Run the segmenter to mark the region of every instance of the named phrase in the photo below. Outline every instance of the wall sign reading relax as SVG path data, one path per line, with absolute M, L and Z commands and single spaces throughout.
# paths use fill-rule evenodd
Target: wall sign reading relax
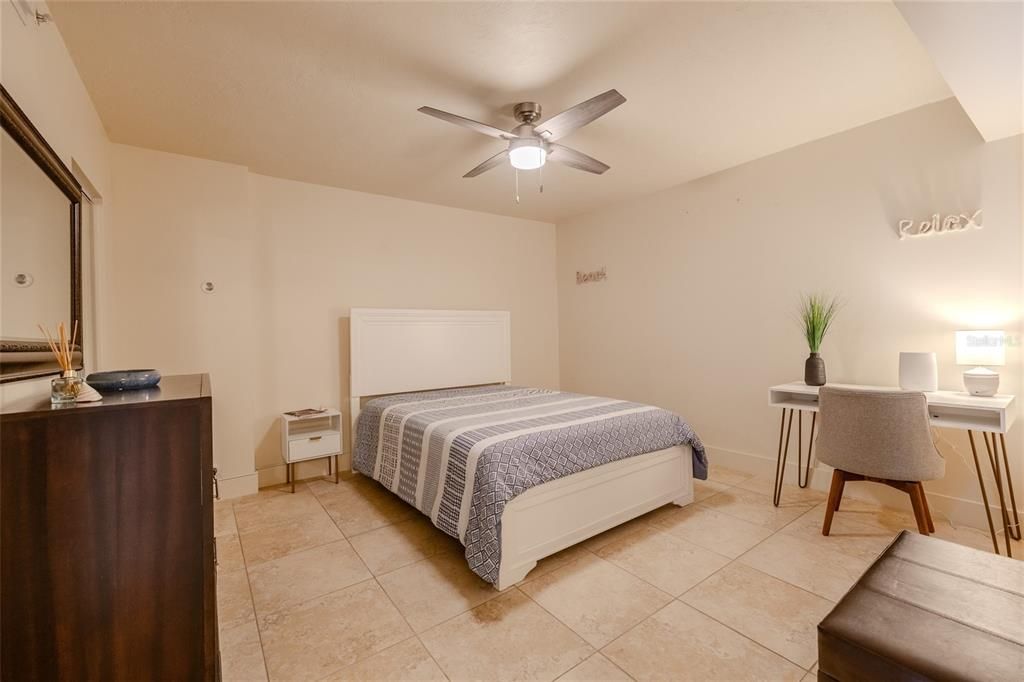
M 599 282 L 607 279 L 606 267 L 602 267 L 598 270 L 587 272 L 576 271 L 576 281 L 577 285 L 593 282 Z
M 900 220 L 898 229 L 900 241 L 908 237 L 920 237 L 929 235 L 963 231 L 973 228 L 982 229 L 981 220 L 982 209 L 978 209 L 972 216 L 951 214 L 942 219 L 939 214 L 934 214 L 930 219 L 917 224 L 911 219 Z

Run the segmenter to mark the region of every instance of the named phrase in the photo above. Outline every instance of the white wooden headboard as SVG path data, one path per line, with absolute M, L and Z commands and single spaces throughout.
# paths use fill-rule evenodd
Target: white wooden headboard
M 363 397 L 433 389 L 511 382 L 510 312 L 506 311 L 477 311 L 353 308 L 350 315 L 351 405 L 352 438 L 354 443 L 356 421 Z

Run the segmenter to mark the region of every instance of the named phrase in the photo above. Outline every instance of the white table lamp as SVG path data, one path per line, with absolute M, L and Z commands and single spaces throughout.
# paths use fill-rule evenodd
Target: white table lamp
M 999 374 L 987 367 L 1005 365 L 1005 331 L 984 330 L 982 331 L 956 331 L 956 364 L 974 367 L 963 373 L 964 386 L 967 392 L 976 396 L 995 396 L 999 383 Z

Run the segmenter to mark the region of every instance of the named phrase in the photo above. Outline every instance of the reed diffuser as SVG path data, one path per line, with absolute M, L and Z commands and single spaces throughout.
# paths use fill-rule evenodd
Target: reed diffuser
M 83 381 L 73 366 L 73 355 L 77 338 L 78 323 L 76 320 L 71 337 L 67 333 L 67 328 L 63 322 L 59 323 L 56 335 L 52 335 L 45 327 L 39 325 L 61 370 L 61 375 L 51 381 L 51 404 L 56 405 L 65 405 L 75 403 L 82 389 Z

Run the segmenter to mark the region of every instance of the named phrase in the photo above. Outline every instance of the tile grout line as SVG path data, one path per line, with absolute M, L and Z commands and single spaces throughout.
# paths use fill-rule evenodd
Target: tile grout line
M 805 668 L 797 663 L 779 653 L 767 646 L 757 641 L 711 615 L 706 613 L 702 610 L 682 600 L 682 596 L 695 589 L 715 575 L 737 562 L 739 558 L 759 545 L 768 540 L 787 526 L 803 516 L 802 514 L 794 519 L 778 530 L 773 532 L 768 536 L 759 541 L 735 558 L 725 557 L 729 559 L 729 562 L 707 576 L 696 584 L 689 588 L 679 595 L 672 598 L 672 600 L 639 622 L 628 629 L 599 650 L 602 652 L 606 648 L 619 639 L 638 627 L 645 622 L 672 604 L 677 601 L 687 607 L 695 610 L 731 631 L 735 633 L 739 636 L 752 643 L 757 647 L 794 665 L 798 668 L 809 672 L 817 663 L 817 661 L 809 668 Z M 723 492 L 736 486 L 727 486 L 725 490 L 718 492 Z M 694 545 L 703 549 L 708 549 L 698 545 Z M 695 502 L 691 504 L 695 507 L 698 503 Z M 679 509 L 686 509 L 685 506 Z M 773 579 L 774 576 L 767 576 Z M 782 581 L 788 585 L 788 582 Z
M 699 607 L 683 601 L 681 597 L 675 600 L 707 617 L 761 648 L 780 658 L 802 670 L 809 672 L 817 663 L 817 658 L 810 667 L 806 667 L 766 645 L 761 643 L 730 625 L 720 620 L 714 616 L 706 612 Z
M 267 675 L 268 682 L 272 680 L 269 670 L 269 666 L 267 662 L 267 658 L 263 644 L 263 636 L 262 629 L 260 625 L 260 618 L 255 606 L 255 601 L 252 592 L 252 588 L 249 573 L 249 565 L 245 557 L 245 552 L 244 547 L 241 542 L 241 534 L 238 530 L 237 525 L 237 517 L 235 514 L 235 505 L 232 505 L 232 513 L 235 518 L 236 530 L 238 534 L 240 549 L 242 555 L 247 585 L 249 587 L 250 601 L 253 611 L 253 615 L 257 631 L 260 644 L 260 651 L 264 664 L 264 668 Z M 320 598 L 341 590 L 366 582 L 366 580 L 362 580 L 337 590 L 336 590 L 312 597 L 288 608 L 295 608 L 312 600 Z M 319 499 L 307 486 L 307 490 L 311 493 L 325 513 L 327 513 Z M 362 559 L 358 554 L 353 547 L 353 551 L 362 563 Z M 269 616 L 279 612 L 277 611 L 265 614 Z M 367 571 L 372 578 L 372 572 L 366 567 Z M 344 539 L 345 536 L 339 527 L 339 531 Z M 299 552 L 295 552 L 291 554 L 297 554 L 307 550 L 302 550 Z M 285 609 L 279 609 L 279 611 L 283 611 Z M 306 548 L 309 549 L 316 549 L 315 548 Z M 329 513 L 328 516 L 330 518 Z
M 260 647 L 260 655 L 263 662 L 263 666 L 268 682 L 271 680 L 262 639 L 262 633 L 259 622 L 259 618 L 255 606 L 249 574 L 248 564 L 245 558 L 245 552 L 241 542 L 241 534 L 238 527 L 236 509 L 235 505 L 231 503 L 231 511 L 235 524 L 236 533 L 239 544 L 239 550 L 242 556 L 243 564 L 243 568 L 249 593 L 249 599 L 252 610 L 254 624 L 257 631 L 257 635 Z
M 502 594 L 515 590 L 529 601 L 537 606 L 551 617 L 558 623 L 566 628 L 586 646 L 592 650 L 585 658 L 566 670 L 559 673 L 556 680 L 564 675 L 599 651 L 599 648 L 594 646 L 579 633 L 569 625 L 563 621 L 556 615 L 534 599 L 530 595 L 519 588 L 525 581 L 523 581 L 511 587 Z M 553 572 L 576 563 L 581 559 L 576 559 L 560 567 L 551 571 Z
M 412 634 L 411 636 L 400 641 L 402 642 L 406 641 L 409 639 L 416 638 L 420 643 L 438 668 L 447 678 L 448 674 L 436 659 L 433 654 L 425 644 L 420 637 L 421 633 L 416 632 L 402 612 L 383 586 L 378 579 L 378 576 L 371 570 L 362 557 L 351 543 L 351 542 L 348 543 L 366 570 L 370 577 L 342 588 L 311 597 L 298 604 L 288 608 L 295 608 L 312 600 L 321 598 L 342 590 L 373 580 L 381 591 L 385 596 L 389 602 L 406 624 Z M 467 613 L 472 611 L 476 608 L 513 589 L 520 593 L 524 597 L 538 606 L 546 613 L 547 613 L 554 619 L 565 627 L 593 650 L 592 651 L 588 658 L 600 650 L 591 644 L 570 626 L 533 599 L 527 594 L 521 590 L 519 590 L 518 585 L 505 592 L 499 592 L 495 589 L 495 595 L 489 598 L 483 602 L 458 613 L 443 621 L 432 626 L 423 632 L 427 632 Z M 238 533 L 240 547 L 240 551 L 242 552 L 244 568 L 246 575 L 247 585 L 249 586 L 250 596 L 250 600 L 253 610 L 254 619 L 260 639 L 261 654 L 263 655 L 264 665 L 265 670 L 267 670 L 268 680 L 270 680 L 269 670 L 267 666 L 265 651 L 263 651 L 262 636 L 262 632 L 259 626 L 259 621 L 260 619 L 256 611 L 254 600 L 252 593 L 251 584 L 249 580 L 249 565 L 245 558 L 245 554 L 244 549 L 241 548 L 240 535 Z M 420 562 L 427 561 L 437 556 L 441 553 L 439 552 L 427 556 L 405 565 L 397 567 L 385 573 L 379 574 L 382 576 L 389 574 Z M 332 521 L 337 528 L 337 524 L 327 511 L 319 497 L 313 489 L 307 486 L 307 488 L 317 502 L 324 511 Z M 368 658 L 379 652 L 375 652 L 369 656 L 358 659 L 334 672 L 337 672 Z M 597 559 L 605 560 L 598 556 L 591 550 L 585 547 L 581 547 L 581 549 Z M 299 554 L 325 545 L 319 545 L 316 547 L 303 549 L 298 552 L 294 552 L 286 556 L 290 556 L 293 554 Z M 670 597 L 669 604 L 674 598 L 672 595 L 652 585 L 650 586 L 664 593 Z M 338 527 L 344 539 L 349 540 L 349 537 Z M 576 563 L 580 559 L 576 559 L 565 565 L 567 566 Z M 398 525 L 397 523 L 390 523 L 380 527 L 384 527 Z M 553 570 L 556 571 L 564 567 L 561 566 Z M 234 505 L 232 505 L 232 513 L 234 516 Z M 279 613 L 276 611 L 265 615 L 273 615 L 273 613 Z M 567 670 L 560 673 L 563 675 L 569 670 Z M 236 519 L 236 534 L 237 532 L 237 517 Z M 644 580 L 644 583 L 649 585 L 651 584 Z M 368 533 L 372 531 L 364 531 Z M 327 545 L 331 543 L 323 543 Z M 361 533 L 356 535 L 361 535 Z
M 726 564 L 714 571 L 699 582 L 701 582 L 728 565 L 734 561 L 732 558 L 673 535 L 667 531 L 652 525 L 650 528 L 653 532 L 669 537 L 674 541 L 682 542 L 683 544 L 728 560 Z M 618 539 L 603 546 L 596 551 L 591 551 L 599 558 L 608 562 L 653 587 L 665 593 L 670 595 L 672 599 L 676 599 L 683 594 L 696 585 L 687 588 L 678 595 L 674 595 L 663 588 L 656 585 L 637 573 L 609 558 L 600 555 L 597 552 L 619 541 Z M 629 538 L 631 534 L 622 539 Z
M 402 643 L 414 637 L 416 638 L 427 652 L 431 659 L 447 677 L 447 674 L 434 657 L 433 655 L 423 642 L 421 637 L 421 633 L 417 633 L 411 626 L 400 609 L 396 605 L 391 597 L 383 587 L 378 579 L 377 575 L 373 573 L 366 564 L 361 555 L 352 547 L 360 561 L 364 566 L 371 577 L 363 580 L 341 589 L 346 589 L 355 585 L 365 582 L 370 579 L 373 579 L 374 581 L 388 599 L 389 601 L 402 618 L 403 620 L 409 628 L 409 630 L 413 633 L 412 636 L 401 640 Z M 645 579 L 620 566 L 618 566 L 614 563 L 598 555 L 596 551 L 589 548 L 581 545 L 581 549 L 591 555 L 595 557 L 604 561 L 608 561 L 608 563 L 615 567 L 640 580 L 655 589 L 656 589 L 670 597 L 669 601 L 666 604 L 647 616 L 646 616 L 637 623 L 628 629 L 621 635 L 611 641 L 615 641 L 626 633 L 638 626 L 649 618 L 669 605 L 674 601 L 678 600 L 681 602 L 681 597 L 693 587 L 686 590 L 680 595 L 678 597 L 666 592 L 657 586 Z M 582 640 L 582 641 L 593 649 L 591 653 L 588 658 L 592 657 L 594 653 L 600 652 L 604 647 L 599 648 L 592 645 L 588 642 L 577 632 L 569 625 L 563 621 L 554 614 L 549 611 L 545 607 L 535 600 L 528 594 L 519 589 L 518 590 L 518 584 L 511 589 L 516 589 L 519 593 L 538 606 L 546 613 L 547 613 L 553 618 Z M 349 536 L 344 533 L 341 528 L 337 526 L 337 523 L 323 505 L 323 502 L 320 497 L 313 488 L 307 485 L 307 489 L 313 496 L 317 501 L 320 506 L 329 517 L 342 535 L 346 540 L 350 540 Z M 494 596 L 483 602 L 450 617 L 451 618 L 446 619 L 440 623 L 434 625 L 423 632 L 427 632 L 448 622 L 473 610 L 487 601 L 489 601 L 494 598 L 504 593 L 496 593 Z M 422 558 L 410 563 L 396 568 L 390 571 L 381 574 L 381 576 L 387 575 L 391 573 L 421 562 L 427 561 L 439 555 L 441 553 L 435 553 L 426 556 Z M 767 537 L 760 541 L 753 547 L 750 548 L 751 550 L 762 542 L 766 541 L 776 534 L 780 532 L 783 528 L 787 527 L 798 519 L 805 515 L 806 513 L 811 511 L 814 507 L 819 505 L 812 505 L 805 513 L 800 515 L 786 524 L 786 525 L 781 528 L 777 530 L 773 530 L 771 534 Z M 654 532 L 665 533 L 665 531 L 659 528 L 652 523 L 644 520 L 643 524 L 647 527 L 653 530 Z M 780 655 L 772 650 L 742 634 L 743 633 L 736 633 L 741 636 L 751 641 L 758 646 L 772 652 L 773 654 Z M 578 562 L 581 559 L 576 559 L 566 564 L 565 566 L 561 566 L 553 570 L 555 571 L 560 570 L 566 566 L 568 566 Z M 245 561 L 244 550 L 242 550 L 243 554 L 243 562 L 246 566 L 247 578 L 248 583 L 248 562 Z M 730 565 L 738 559 L 732 559 L 728 557 L 723 558 L 729 558 L 729 562 L 721 568 L 724 568 Z M 713 550 L 709 550 L 699 545 L 693 545 L 700 549 L 705 549 L 706 551 L 710 551 L 716 554 L 718 553 Z M 724 492 L 729 489 L 736 486 L 725 485 L 727 484 L 720 484 L 725 486 L 725 490 L 719 491 L 720 492 Z M 380 527 L 384 527 L 396 525 L 398 524 L 394 522 L 392 522 Z M 329 592 L 322 595 L 315 597 L 310 598 L 312 599 L 319 598 L 331 593 Z M 360 660 L 364 660 L 370 657 L 366 657 L 358 660 L 349 665 L 353 665 Z M 725 627 L 729 629 L 734 631 L 733 629 L 723 623 L 720 623 Z M 703 614 L 705 615 L 713 620 L 718 621 L 708 614 Z M 250 587 L 250 601 L 252 601 L 251 585 Z M 307 550 L 302 550 L 296 553 L 301 553 L 301 551 L 306 551 L 309 549 L 316 549 L 314 548 L 307 548 Z M 232 512 L 234 515 L 234 505 L 232 505 Z M 255 615 L 255 606 L 253 602 L 253 610 Z M 694 586 L 695 587 L 700 584 L 704 582 L 704 580 L 700 581 L 702 582 Z M 371 531 L 363 531 L 366 532 L 370 532 L 377 529 L 371 529 Z M 257 620 L 257 627 L 259 633 L 258 622 L 258 617 Z M 696 608 L 691 606 L 687 604 L 687 606 L 691 608 Z M 264 658 L 264 663 L 266 667 L 265 655 Z M 574 666 L 568 670 L 571 670 L 576 667 Z M 236 521 L 236 531 L 237 529 L 237 519 Z M 717 571 L 711 574 L 713 575 L 719 571 Z M 261 650 L 262 648 L 262 638 L 261 640 Z M 730 515 L 731 518 L 737 518 Z M 566 671 L 560 674 L 564 675 Z M 695 502 L 694 505 L 700 504 Z M 798 586 L 794 586 L 801 590 Z M 582 660 L 578 665 L 582 664 Z M 520 586 L 524 583 L 519 583 Z M 711 510 L 714 511 L 720 511 L 718 510 Z M 724 511 L 719 513 L 725 513 Z M 361 533 L 355 535 L 361 535 Z M 686 544 L 692 544 L 691 542 Z M 820 596 L 819 594 L 814 596 Z M 770 577 L 775 577 L 773 576 L 767 576 Z M 617 665 L 612 662 L 617 667 Z M 739 519 L 742 520 L 746 521 L 743 519 Z M 788 582 L 785 584 L 789 584 Z M 240 533 L 239 536 L 240 539 Z M 268 676 L 269 679 L 269 673 Z
M 413 636 L 402 640 L 403 642 L 415 637 L 431 659 L 446 678 L 450 679 L 449 675 L 436 659 L 431 651 L 425 644 L 420 636 L 422 633 L 417 632 L 411 625 L 405 615 L 378 579 L 378 575 L 371 570 L 356 548 L 352 545 L 349 537 L 338 526 L 338 529 L 349 543 L 353 550 L 372 578 L 406 624 Z M 471 611 L 487 601 L 490 601 L 502 593 L 496 591 L 496 595 L 483 602 L 458 613 L 424 630 L 426 632 Z M 408 564 L 402 565 L 379 575 L 385 576 L 421 562 L 429 560 L 438 556 L 440 552 L 424 557 Z M 382 526 L 355 534 L 350 537 L 355 537 L 382 528 L 397 525 L 401 522 L 390 522 Z M 316 492 L 311 487 L 310 491 L 327 514 L 330 516 Z M 349 665 L 353 665 L 364 659 L 360 659 Z M 337 522 L 331 517 L 332 521 L 337 527 Z
M 776 535 L 814 509 L 817 505 L 803 513 L 766 537 L 756 543 L 735 558 L 731 558 L 729 562 L 678 596 L 673 599 L 695 610 L 760 647 L 808 672 L 817 664 L 817 659 L 811 667 L 806 668 L 766 645 L 761 643 L 694 605 L 688 603 L 683 600 L 683 596 L 692 591 L 723 570 L 738 562 L 740 558 Z M 740 564 L 762 574 L 808 593 L 819 598 L 824 598 L 786 581 L 766 573 L 746 564 Z M 826 600 L 833 604 L 837 603 L 831 600 Z
M 707 505 L 707 501 L 728 491 L 720 491 L 720 492 L 706 498 L 700 502 L 693 502 L 694 505 L 707 510 L 723 514 L 737 520 L 743 521 L 749 524 L 770 530 L 774 533 L 789 525 L 792 521 L 802 516 L 807 512 L 819 506 L 821 502 L 806 504 L 806 508 L 793 519 L 785 522 L 780 528 L 776 529 L 759 523 L 753 522 L 727 510 Z M 805 506 L 803 503 L 790 508 L 794 508 L 800 506 Z M 741 488 L 739 489 L 748 492 L 754 492 Z
M 620 666 L 603 653 L 601 649 L 596 649 L 593 653 L 585 659 L 569 670 L 559 676 L 556 681 L 583 665 L 588 661 L 592 659 L 596 656 L 600 656 L 633 682 L 636 682 L 636 678 L 631 675 Z
M 554 613 L 547 609 L 545 606 L 535 599 L 528 593 L 518 587 L 529 581 L 524 580 L 513 587 L 557 621 L 578 637 L 587 645 L 594 649 L 588 658 L 601 651 L 604 647 L 596 647 L 589 642 L 582 634 L 578 632 L 569 624 L 565 622 Z M 633 625 L 626 629 L 628 631 L 639 625 L 674 601 L 675 597 L 669 593 L 643 579 L 638 576 L 634 576 L 649 586 L 670 597 L 668 601 L 650 614 L 646 615 Z M 582 556 L 556 568 L 549 572 L 535 579 L 538 579 L 556 572 L 573 565 L 582 560 Z M 633 574 L 598 555 L 594 552 L 584 547 L 583 549 L 589 552 L 595 558 L 602 561 L 605 561 L 614 567 L 625 572 L 630 575 L 634 575 Z M 565 674 L 570 671 L 564 671 L 560 676 Z M 581 661 L 577 666 L 584 663 Z M 626 674 L 632 679 L 633 676 Z M 615 641 L 616 637 L 611 641 Z M 575 665 L 570 670 L 576 667 Z
M 563 621 L 547 609 L 532 597 L 521 589 L 520 586 L 531 581 L 529 578 L 513 587 L 513 589 L 541 608 L 541 610 L 548 614 L 557 622 L 561 624 L 578 637 L 593 651 L 582 661 L 573 666 L 568 670 L 559 674 L 563 675 L 581 665 L 588 659 L 593 657 L 594 653 L 600 653 L 610 645 L 638 627 L 647 620 L 671 605 L 673 601 L 678 601 L 686 606 L 695 610 L 731 631 L 734 632 L 744 639 L 749 641 L 759 648 L 763 649 L 784 660 L 791 662 L 799 668 L 808 671 L 812 671 L 817 662 L 806 668 L 795 662 L 783 655 L 776 652 L 771 648 L 738 631 L 697 607 L 683 601 L 681 598 L 691 591 L 696 589 L 703 584 L 714 575 L 734 564 L 739 564 L 749 569 L 757 571 L 770 579 L 774 579 L 808 594 L 828 602 L 834 604 L 834 600 L 828 598 L 811 591 L 782 578 L 766 573 L 755 566 L 740 562 L 741 559 L 761 545 L 769 541 L 776 536 L 784 533 L 790 538 L 809 544 L 813 544 L 807 539 L 792 533 L 786 533 L 784 532 L 794 526 L 807 515 L 815 513 L 815 510 L 821 507 L 822 502 L 808 503 L 806 509 L 795 517 L 786 522 L 778 528 L 773 528 L 759 524 L 754 524 L 748 520 L 730 513 L 728 511 L 702 504 L 708 500 L 720 494 L 733 489 L 737 489 L 752 493 L 758 494 L 757 491 L 753 491 L 736 484 L 731 485 L 712 481 L 717 484 L 723 486 L 723 489 L 698 501 L 694 501 L 692 506 L 716 513 L 720 513 L 731 518 L 753 525 L 757 525 L 770 531 L 770 534 L 757 542 L 734 558 L 728 557 L 723 557 L 728 559 L 727 563 L 691 587 L 685 590 L 679 596 L 674 596 L 666 592 L 661 588 L 641 576 L 637 575 L 627 568 L 620 566 L 613 561 L 599 555 L 600 548 L 597 550 L 580 545 L 581 550 L 618 568 L 628 574 L 659 591 L 667 594 L 671 597 L 668 603 L 654 611 L 653 613 L 643 618 L 620 635 L 604 646 L 599 648 L 592 645 L 569 625 Z M 357 556 L 379 588 L 384 592 L 389 601 L 405 622 L 409 629 L 414 634 L 387 648 L 381 651 L 385 651 L 398 644 L 416 638 L 431 659 L 443 673 L 447 676 L 447 674 L 434 657 L 423 641 L 420 633 L 415 632 L 412 628 L 404 614 L 384 588 L 380 581 L 380 578 L 407 567 L 431 560 L 442 554 L 444 552 L 436 552 L 422 557 L 408 564 L 394 568 L 384 573 L 379 576 L 373 573 L 366 564 L 361 555 L 356 551 Z M 472 611 L 488 601 L 504 593 L 498 593 L 495 589 L 494 596 L 486 600 L 454 615 L 424 630 L 424 632 L 428 632 Z M 307 489 L 317 500 L 319 505 L 328 515 L 332 522 L 346 540 L 350 541 L 351 538 L 342 531 L 340 527 L 324 506 L 323 501 L 313 488 L 307 485 Z M 247 574 L 247 583 L 250 589 L 250 602 L 252 603 L 254 616 L 255 616 L 255 607 L 248 573 L 249 565 L 245 558 L 244 550 L 242 550 L 243 563 Z M 651 529 L 655 532 L 671 535 L 670 533 L 648 521 L 643 521 L 644 526 Z M 587 555 L 582 553 L 580 557 L 554 569 L 552 572 L 561 570 L 578 562 Z M 695 543 L 691 543 L 681 538 L 677 538 L 688 544 L 692 544 L 695 547 L 718 554 L 716 550 L 704 547 Z M 353 537 L 370 532 L 377 529 L 370 529 L 370 530 L 355 534 Z M 398 525 L 396 522 L 388 522 L 383 527 Z M 619 666 L 605 656 L 606 659 L 617 668 L 621 670 Z M 740 481 L 740 483 L 750 480 L 755 477 L 749 477 Z M 235 508 L 232 504 L 232 515 L 235 516 Z M 264 667 L 266 670 L 266 658 L 264 655 Z M 238 535 L 240 545 L 241 547 L 241 534 Z M 859 523 L 858 519 L 851 519 L 851 521 Z M 606 543 L 606 546 L 619 540 L 614 540 L 610 543 Z M 260 633 L 257 619 L 257 631 Z M 623 539 L 627 538 L 632 534 L 628 534 Z M 237 532 L 237 517 L 236 519 L 236 534 Z M 261 651 L 262 649 L 262 638 L 261 640 Z M 879 511 L 884 511 L 884 509 L 880 509 Z M 354 663 L 348 665 L 354 665 Z
M 349 544 L 353 549 L 360 561 L 364 566 L 371 577 L 352 584 L 343 588 L 312 597 L 309 599 L 303 601 L 302 603 L 306 603 L 310 600 L 326 596 L 341 589 L 346 589 L 349 587 L 366 582 L 371 579 L 373 579 L 388 598 L 396 610 L 406 623 L 407 625 L 417 638 L 419 638 L 419 633 L 416 633 L 415 631 L 408 622 L 404 615 L 391 598 L 390 596 L 380 583 L 377 574 L 374 573 L 365 562 L 365 561 L 355 548 L 355 547 L 351 545 L 351 541 Z M 689 588 L 682 593 L 681 595 L 677 596 L 671 594 L 643 578 L 620 566 L 618 566 L 614 563 L 597 554 L 596 551 L 582 545 L 582 543 L 578 546 L 580 546 L 582 550 L 588 553 L 598 559 L 604 561 L 608 561 L 609 564 L 615 567 L 640 580 L 654 589 L 665 594 L 670 597 L 669 601 L 666 605 L 679 598 L 688 591 L 694 588 Z M 519 586 L 530 581 L 527 579 L 513 587 L 513 589 L 517 589 L 520 593 L 528 599 L 539 606 L 543 610 L 554 618 L 558 622 L 567 628 L 577 636 L 581 638 L 587 644 L 592 647 L 595 651 L 599 651 L 600 649 L 594 647 L 582 637 L 582 635 L 574 630 L 571 626 L 563 621 L 554 614 L 549 611 L 545 607 L 535 600 L 527 593 L 521 590 L 518 590 Z M 482 604 L 504 593 L 496 593 L 495 596 L 483 602 L 450 617 L 451 618 L 446 619 L 440 623 L 436 624 L 425 630 L 425 632 L 430 630 L 473 610 Z M 306 491 L 310 493 L 317 501 L 320 506 L 332 521 L 337 528 L 337 524 L 323 505 L 323 503 L 319 496 L 316 492 L 315 489 L 308 485 L 307 483 L 303 482 L 306 487 Z M 430 560 L 441 553 L 436 553 L 424 557 L 408 564 L 401 566 L 395 568 L 385 573 L 379 574 L 382 576 L 389 574 L 420 562 Z M 656 526 L 652 523 L 644 521 L 644 525 L 649 528 L 656 532 L 666 532 Z M 570 565 L 577 563 L 581 559 L 576 559 L 564 565 L 557 568 L 552 571 L 553 572 L 560 570 Z M 730 489 L 737 486 L 733 485 L 730 485 L 722 483 L 718 483 L 724 486 L 724 489 L 714 494 L 718 494 L 722 492 L 726 492 L 729 488 Z M 767 540 L 779 531 L 773 531 L 772 534 L 763 540 L 757 543 L 758 545 Z M 244 558 L 244 550 L 242 550 L 243 556 L 243 562 L 246 563 L 247 581 L 248 583 L 248 564 Z M 699 545 L 693 545 L 697 548 L 712 552 L 718 554 L 712 550 L 710 550 Z M 338 527 L 339 531 L 346 540 L 349 540 L 349 536 L 345 535 L 345 533 Z M 380 527 L 382 528 L 384 527 L 398 525 L 396 522 L 392 522 Z M 721 567 L 724 568 L 736 561 L 735 559 L 730 559 L 729 563 Z M 316 549 L 315 548 L 308 548 L 292 554 L 297 554 L 301 553 L 310 549 Z M 372 529 L 361 533 L 355 534 L 356 536 L 364 534 L 373 530 L 378 530 L 376 529 Z M 653 614 L 652 613 L 640 621 L 641 623 Z M 708 578 L 704 578 L 698 585 L 704 582 Z M 722 513 L 726 512 L 718 512 L 718 510 L 711 509 L 711 511 Z M 252 602 L 251 587 L 250 587 L 250 599 Z M 253 601 L 253 609 L 255 615 L 255 606 Z M 630 627 L 631 629 L 637 625 L 639 625 L 639 622 L 635 625 Z M 694 502 L 692 505 L 697 506 L 698 503 Z M 730 558 L 723 555 L 719 555 L 725 558 Z M 234 505 L 232 505 L 232 510 L 234 513 Z M 659 611 L 665 607 L 661 607 L 657 610 Z M 685 509 L 685 507 L 679 507 L 679 509 Z M 713 575 L 719 571 L 716 571 L 710 575 Z M 236 521 L 236 531 L 237 529 L 237 519 Z M 788 526 L 792 521 L 786 524 Z M 732 519 L 737 517 L 732 517 L 729 515 Z M 356 662 L 359 660 L 365 660 L 363 659 L 358 659 Z M 797 519 L 804 515 L 802 514 Z M 712 494 L 709 498 L 714 496 Z M 428 650 L 428 654 L 430 654 L 429 649 Z M 688 508 L 691 505 L 687 505 Z M 744 519 L 738 519 L 744 521 Z M 756 523 L 751 525 L 757 525 Z M 329 542 L 324 544 L 330 544 Z M 324 545 L 318 545 L 319 547 Z M 544 576 L 538 576 L 539 578 Z M 425 644 L 423 648 L 426 648 Z M 767 576 L 770 577 L 775 577 L 773 576 Z M 257 620 L 257 625 L 258 623 L 258 617 Z M 696 587 L 696 585 L 692 587 Z M 431 656 L 433 658 L 432 653 Z M 796 519 L 792 520 L 795 521 Z M 656 613 L 657 611 L 653 612 Z M 261 646 L 262 648 L 262 641 Z M 422 645 L 422 639 L 421 642 Z
M 405 615 L 397 605 L 391 596 L 377 578 L 377 575 L 373 572 L 355 547 L 330 515 L 324 506 L 318 495 L 311 489 L 314 498 L 323 510 L 329 517 L 341 533 L 378 588 L 384 595 L 395 611 L 402 619 L 409 631 L 412 635 L 391 646 L 395 646 L 412 638 L 418 639 L 417 640 L 437 667 L 448 680 L 450 678 L 445 670 L 434 657 L 433 653 L 429 649 L 423 642 L 419 635 L 409 622 Z M 358 659 L 352 663 L 340 668 L 337 672 L 357 663 L 361 660 L 365 660 L 379 652 L 375 652 L 361 659 Z M 392 647 L 387 647 L 381 651 L 385 651 Z M 405 566 L 394 569 L 398 570 Z M 426 556 L 423 560 L 430 558 Z
M 323 502 L 313 487 L 307 485 L 309 490 L 321 505 L 332 521 L 338 529 L 347 540 L 375 531 L 388 526 L 397 525 L 403 522 L 414 519 L 415 516 L 399 519 L 394 521 L 390 520 L 385 524 L 349 535 L 343 530 L 328 510 L 323 506 Z M 411 509 L 419 513 L 415 508 L 401 500 L 402 503 L 406 505 Z M 400 500 L 394 493 L 387 490 L 388 494 Z
M 451 678 L 445 669 L 437 660 L 433 654 L 423 641 L 419 634 L 414 632 L 414 637 L 420 644 L 427 653 L 430 658 L 441 672 L 444 677 L 448 680 L 451 680 Z

